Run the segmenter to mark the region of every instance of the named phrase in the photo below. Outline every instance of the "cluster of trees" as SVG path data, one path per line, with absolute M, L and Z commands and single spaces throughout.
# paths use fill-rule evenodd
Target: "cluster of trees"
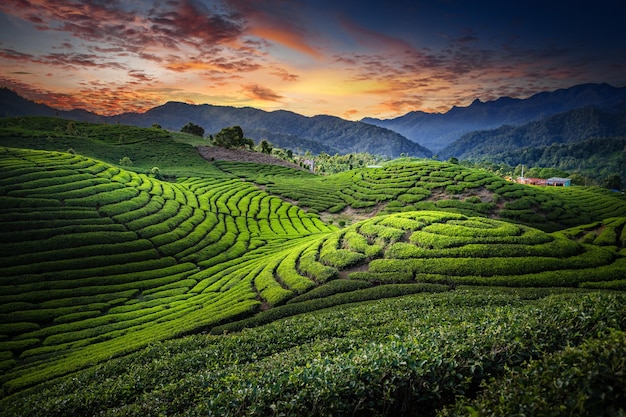
M 245 136 L 241 127 L 239 126 L 234 126 L 230 127 L 224 128 L 214 136 L 210 134 L 208 138 L 212 143 L 213 145 L 230 149 L 231 148 L 235 148 L 246 147 L 253 150 L 255 145 L 253 140 Z M 190 122 L 181 128 L 181 132 L 198 136 L 203 137 L 205 132 L 204 128 L 191 122 Z M 273 147 L 267 140 L 262 140 L 259 145 L 259 150 L 264 153 L 271 154 Z
M 204 128 L 200 126 L 190 122 L 181 128 L 181 132 L 184 133 L 191 134 L 196 136 L 203 137 L 205 132 Z
M 313 155 L 308 151 L 302 156 L 298 156 L 293 161 L 300 164 L 310 164 L 311 160 L 314 165 L 314 172 L 324 174 L 331 174 L 379 164 L 383 161 L 389 159 L 377 155 L 373 155 L 365 152 L 352 153 L 341 155 L 337 154 L 331 155 L 323 151 L 317 155 Z
M 252 139 L 245 137 L 242 128 L 239 126 L 234 126 L 232 127 L 224 128 L 213 137 L 211 137 L 212 143 L 216 146 L 227 148 L 231 148 L 248 147 L 249 149 L 253 149 L 254 143 Z
M 215 146 L 227 148 L 246 148 L 267 154 L 273 155 L 281 159 L 298 164 L 302 166 L 313 164 L 314 169 L 316 173 L 330 174 L 378 164 L 383 160 L 387 158 L 363 152 L 340 155 L 337 153 L 331 155 L 323 151 L 316 155 L 308 151 L 301 155 L 294 156 L 293 150 L 288 149 L 284 149 L 276 147 L 266 139 L 261 140 L 256 146 L 252 139 L 245 137 L 243 130 L 240 126 L 232 126 L 220 130 L 217 134 L 208 136 L 209 141 Z M 183 126 L 180 132 L 204 136 L 204 129 L 190 122 Z

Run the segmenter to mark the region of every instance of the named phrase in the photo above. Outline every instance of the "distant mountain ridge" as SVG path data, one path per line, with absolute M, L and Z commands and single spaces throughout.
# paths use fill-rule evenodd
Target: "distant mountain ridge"
M 493 101 L 483 102 L 476 100 L 468 107 L 454 107 L 445 113 L 411 112 L 397 118 L 384 120 L 364 117 L 363 122 L 391 129 L 424 146 L 436 153 L 448 146 L 465 134 L 474 131 L 493 129 L 506 125 L 516 126 L 579 108 L 591 106 L 607 110 L 626 101 L 626 87 L 618 88 L 604 84 L 584 84 L 548 92 L 538 93 L 526 99 L 518 99 L 503 97 Z
M 142 113 L 128 113 L 107 117 L 83 110 L 62 111 L 27 100 L 7 89 L 0 89 L 0 116 L 14 116 L 31 115 L 56 116 L 88 122 L 117 123 L 146 127 L 158 124 L 165 128 L 178 131 L 186 123 L 191 122 L 202 126 L 207 134 L 213 134 L 225 127 L 240 125 L 246 136 L 258 141 L 265 138 L 278 147 L 300 151 L 339 153 L 367 152 L 396 158 L 402 154 L 418 157 L 430 157 L 434 152 L 440 156 L 454 156 L 458 158 L 476 158 L 478 153 L 501 153 L 511 150 L 511 136 L 506 132 L 507 139 L 496 147 L 489 138 L 495 133 L 485 131 L 499 129 L 508 132 L 532 122 L 537 122 L 578 109 L 579 113 L 573 124 L 558 123 L 553 120 L 542 128 L 534 127 L 526 135 L 517 131 L 517 147 L 544 146 L 554 143 L 564 143 L 607 135 L 622 135 L 621 131 L 601 126 L 612 123 L 608 115 L 599 118 L 590 113 L 590 107 L 610 115 L 626 107 L 626 87 L 617 88 L 607 84 L 583 84 L 565 89 L 539 93 L 525 99 L 504 97 L 488 102 L 475 101 L 468 107 L 454 107 L 445 113 L 411 112 L 398 118 L 386 120 L 366 118 L 359 122 L 345 120 L 338 117 L 323 115 L 308 117 L 284 110 L 269 112 L 249 107 L 240 108 L 207 104 L 195 105 L 179 102 L 169 102 Z
M 454 157 L 467 160 L 479 160 L 487 158 L 492 158 L 496 155 L 528 148 L 539 148 L 557 144 L 571 144 L 594 138 L 622 136 L 626 136 L 626 101 L 609 111 L 590 106 L 572 110 L 539 120 L 516 126 L 505 125 L 491 130 L 475 131 L 465 134 L 459 139 L 440 151 L 439 155 L 443 158 Z
M 169 102 L 151 109 L 143 113 L 128 113 L 112 116 L 103 116 L 83 110 L 62 111 L 24 99 L 9 89 L 0 89 L 0 116 L 56 116 L 81 121 L 101 123 L 119 123 L 142 127 L 149 127 L 157 123 L 164 128 L 178 131 L 186 123 L 191 122 L 202 126 L 207 134 L 218 133 L 222 128 L 238 125 L 242 127 L 244 134 L 258 142 L 263 139 L 267 139 L 276 146 L 293 150 L 347 154 L 355 152 L 367 152 L 394 158 L 404 154 L 416 157 L 431 157 L 431 151 L 391 130 L 360 122 L 349 121 L 336 117 L 323 115 L 308 117 L 284 110 L 269 112 L 249 107 L 241 108 L 205 104 L 195 105 L 178 102 Z

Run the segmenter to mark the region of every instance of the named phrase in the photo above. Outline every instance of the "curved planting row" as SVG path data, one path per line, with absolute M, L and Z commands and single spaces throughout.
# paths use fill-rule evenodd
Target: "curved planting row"
M 617 194 L 596 188 L 540 187 L 522 185 L 510 182 L 489 173 L 449 163 L 429 160 L 410 162 L 390 163 L 381 168 L 364 168 L 327 176 L 316 176 L 282 167 L 273 169 L 273 174 L 258 173 L 250 163 L 244 167 L 230 163 L 218 163 L 219 167 L 225 171 L 246 179 L 266 185 L 268 191 L 297 201 L 299 205 L 315 212 L 337 213 L 348 207 L 370 210 L 382 203 L 384 214 L 417 210 L 444 210 L 472 216 L 489 215 L 529 225 L 547 231 L 553 231 L 572 226 L 622 215 L 626 212 L 626 200 Z
M 224 172 L 209 178 L 184 178 L 174 184 L 72 154 L 0 148 L 0 217 L 3 233 L 0 262 L 0 364 L 4 395 L 137 349 L 152 342 L 215 326 L 279 304 L 337 277 L 380 283 L 414 281 L 474 284 L 569 286 L 599 284 L 619 287 L 624 274 L 623 221 L 618 218 L 593 226 L 596 237 L 565 237 L 522 226 L 450 212 L 409 212 L 377 217 L 339 231 L 324 224 L 317 215 L 308 213 Z M 434 194 L 441 191 L 424 187 L 426 176 L 439 184 L 448 181 L 480 182 L 486 179 L 469 173 L 461 179 L 454 167 L 429 163 L 350 172 L 331 177 L 301 177 L 341 190 L 342 184 L 353 181 L 352 195 L 370 202 L 377 195 L 419 195 L 422 189 Z M 307 186 L 294 183 L 293 188 L 302 192 Z M 443 168 L 433 174 L 432 166 Z M 502 187 L 520 188 L 513 183 Z
M 0 185 L 2 237 L 0 244 L 0 366 L 4 373 L 0 380 L 7 393 L 138 348 L 152 342 L 217 324 L 257 310 L 265 303 L 274 306 L 322 282 L 313 271 L 304 276 L 297 271 L 299 253 L 307 246 L 301 238 L 334 230 L 323 223 L 319 218 L 237 179 L 226 177 L 199 179 L 188 178 L 174 184 L 71 154 L 0 148 Z
M 623 285 L 623 278 L 626 274 L 626 254 L 624 246 L 626 218 L 614 218 L 598 224 L 591 238 L 588 233 L 578 240 L 567 238 L 576 235 L 576 231 L 549 234 L 530 227 L 481 217 L 470 217 L 456 213 L 420 211 L 381 216 L 361 222 L 326 237 L 320 246 L 317 257 L 322 264 L 338 269 L 339 275 L 375 283 L 424 282 L 455 284 L 519 286 L 576 286 L 618 288 Z

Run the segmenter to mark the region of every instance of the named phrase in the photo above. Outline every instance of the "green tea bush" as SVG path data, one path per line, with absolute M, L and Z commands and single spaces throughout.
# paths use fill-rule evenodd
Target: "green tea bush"
M 254 279 L 254 285 L 259 293 L 267 302 L 271 306 L 276 306 L 282 304 L 287 300 L 293 296 L 294 292 L 284 288 L 277 282 L 274 276 L 274 264 L 270 267 L 265 267 L 258 273 Z
M 350 266 L 360 263 L 366 259 L 366 255 L 358 252 L 354 252 L 349 250 L 343 249 L 338 249 L 334 251 L 326 253 L 320 257 L 320 261 L 325 264 L 336 268 L 343 269 Z
M 338 269 L 323 264 L 317 260 L 318 252 L 318 246 L 312 245 L 303 251 L 299 259 L 298 267 L 299 271 L 319 283 L 323 283 L 336 277 L 338 273 Z
M 200 210 L 196 209 L 191 217 L 183 222 L 179 227 L 165 234 L 157 236 L 151 239 L 156 245 L 160 246 L 159 250 L 165 254 L 171 256 L 176 255 L 180 257 L 186 256 L 194 253 L 198 250 L 219 239 L 225 231 L 225 227 L 224 223 L 220 221 L 216 215 L 212 213 L 206 213 Z
M 380 273 L 365 271 L 356 271 L 349 274 L 349 279 L 361 280 L 372 283 L 380 284 L 399 283 L 403 283 L 415 280 L 414 279 L 414 275 L 412 272 L 404 271 L 384 273 Z
M 66 222 L 60 221 L 53 221 L 45 222 L 45 226 L 52 226 L 52 228 L 35 229 L 4 233 L 5 243 L 0 245 L 0 252 L 8 256 L 13 256 L 28 253 L 32 254 L 58 248 L 65 248 L 102 243 L 106 244 L 136 239 L 137 235 L 133 232 L 127 232 L 123 225 L 110 223 L 105 220 L 94 222 L 90 221 L 80 225 L 81 221 L 69 222 L 70 225 L 65 226 Z M 26 223 L 23 228 L 36 225 L 32 223 Z M 14 222 L 12 226 L 21 226 Z
M 165 200 L 164 204 L 157 212 L 137 218 L 125 224 L 131 230 L 139 230 L 157 224 L 164 222 L 173 217 L 178 213 L 180 206 L 175 200 Z M 164 233 L 168 230 L 161 230 L 160 233 Z
M 501 415 L 537 415 L 616 416 L 623 415 L 626 410 L 626 384 L 623 375 L 626 370 L 626 334 L 622 331 L 613 331 L 601 335 L 596 339 L 590 339 L 579 346 L 570 347 L 541 359 L 532 361 L 525 367 L 515 371 L 511 370 L 498 379 L 486 384 L 476 400 L 466 400 L 442 411 L 439 416 L 463 415 L 474 416 Z
M 217 326 L 211 329 L 211 334 L 220 334 L 240 331 L 246 328 L 255 327 L 275 321 L 283 318 L 345 304 L 396 297 L 424 292 L 430 293 L 443 292 L 449 289 L 447 286 L 436 284 L 390 284 L 392 285 L 377 286 L 349 291 L 323 297 L 316 297 L 312 299 L 305 299 L 299 302 L 287 303 L 286 305 L 271 309 L 246 319 L 223 325 Z
M 296 269 L 296 261 L 300 253 L 299 250 L 294 250 L 289 253 L 279 264 L 276 269 L 276 274 L 279 280 L 295 293 L 300 294 L 310 289 L 315 286 L 315 282 L 308 278 L 299 274 Z
M 87 197 L 66 199 L 64 204 L 72 206 L 79 206 L 98 207 L 131 199 L 135 197 L 139 194 L 139 190 L 127 187 L 124 187 L 105 192 L 101 192 Z
M 357 281 L 350 279 L 335 279 L 317 287 L 301 295 L 290 299 L 287 303 L 297 303 L 305 301 L 327 297 L 331 295 L 339 294 L 366 288 L 368 288 L 372 285 L 363 281 Z
M 133 232 L 129 232 L 116 233 L 107 233 L 91 232 L 93 233 L 76 234 L 76 239 L 72 239 L 72 235 L 66 235 L 61 239 L 56 239 L 57 242 L 65 242 L 69 243 L 65 249 L 48 250 L 44 246 L 42 251 L 23 254 L 13 256 L 3 261 L 3 266 L 9 267 L 23 265 L 93 257 L 93 256 L 112 255 L 130 252 L 139 252 L 152 249 L 152 246 L 149 241 L 141 239 L 137 239 Z M 56 246 L 52 245 L 50 247 L 63 247 L 63 245 Z
M 129 212 L 140 209 L 148 204 L 150 200 L 150 195 L 145 192 L 140 192 L 137 196 L 131 199 L 122 201 L 120 202 L 102 206 L 99 208 L 99 212 L 106 216 L 112 217 L 124 213 Z
M 379 237 L 387 240 L 394 241 L 398 240 L 404 237 L 406 231 L 398 228 L 386 226 L 382 224 L 378 224 L 373 222 L 364 222 L 360 227 L 359 232 L 367 236 L 375 238 Z
M 166 234 L 173 230 L 175 230 L 186 220 L 192 217 L 194 210 L 191 206 L 179 206 L 179 202 L 173 202 L 177 205 L 173 208 L 178 208 L 178 212 L 174 215 L 160 222 L 156 222 L 143 228 L 138 231 L 139 235 L 145 238 L 153 238 L 159 235 Z M 164 211 L 167 209 L 164 205 Z

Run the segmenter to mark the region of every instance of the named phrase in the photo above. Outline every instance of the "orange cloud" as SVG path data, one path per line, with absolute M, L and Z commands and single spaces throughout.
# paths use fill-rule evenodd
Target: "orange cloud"
M 269 88 L 261 86 L 257 84 L 251 84 L 243 86 L 244 93 L 248 98 L 264 101 L 268 101 L 277 102 L 284 98 L 283 97 Z
M 276 68 L 275 70 L 270 73 L 278 77 L 283 81 L 287 81 L 291 82 L 296 81 L 299 79 L 299 75 L 289 73 L 288 71 L 282 68 Z
M 268 0 L 261 2 L 254 0 L 228 0 L 228 4 L 236 10 L 246 21 L 246 33 L 286 47 L 318 59 L 323 57 L 322 51 L 313 46 L 313 41 L 317 38 L 316 33 L 311 31 L 311 22 L 307 21 L 307 12 L 305 4 L 282 0 Z
M 322 58 L 322 53 L 310 45 L 307 40 L 298 34 L 281 28 L 257 26 L 250 29 L 249 33 L 255 36 L 278 43 L 292 49 L 311 56 L 315 58 Z

